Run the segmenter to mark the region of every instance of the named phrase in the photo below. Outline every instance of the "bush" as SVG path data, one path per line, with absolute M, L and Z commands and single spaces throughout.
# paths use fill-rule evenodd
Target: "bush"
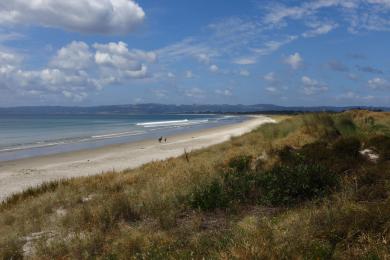
M 351 118 L 347 115 L 344 115 L 340 116 L 340 119 L 336 120 L 336 127 L 343 136 L 350 136 L 356 134 L 357 130 L 357 127 Z
M 244 171 L 249 170 L 252 159 L 252 156 L 244 155 L 240 155 L 230 159 L 228 162 L 228 167 L 236 171 L 236 172 L 240 172 Z
M 368 143 L 368 147 L 372 147 L 379 152 L 380 156 L 380 159 L 384 161 L 385 160 L 390 160 L 390 137 L 382 135 L 378 135 L 369 139 L 367 145 Z
M 335 123 L 333 119 L 330 114 L 322 113 L 313 113 L 315 114 L 311 114 L 307 115 L 303 118 L 305 131 L 308 134 L 317 138 L 321 138 L 329 140 L 331 140 L 340 136 L 341 134 L 336 127 Z
M 359 156 L 359 152 L 361 145 L 361 143 L 359 139 L 355 137 L 349 137 L 345 138 L 342 138 L 338 140 L 334 143 L 332 147 L 333 155 L 338 158 L 356 158 Z
M 204 210 L 214 210 L 218 208 L 226 208 L 228 205 L 228 200 L 226 197 L 221 184 L 218 180 L 214 180 L 208 185 L 203 188 L 199 188 L 194 191 L 191 195 L 190 202 L 192 208 Z
M 250 171 L 249 166 L 252 158 L 248 156 L 239 156 L 229 161 L 229 169 L 225 169 L 225 171 L 222 175 L 222 180 L 215 179 L 208 185 L 202 188 L 197 188 L 191 195 L 190 201 L 191 207 L 204 210 L 214 210 L 218 208 L 227 208 L 235 204 L 245 203 L 249 202 L 256 201 L 257 195 L 255 184 L 255 176 L 254 172 Z
M 318 164 L 301 164 L 293 166 L 286 166 L 280 165 L 275 167 L 270 171 L 259 175 L 258 183 L 261 193 L 260 202 L 270 205 L 291 205 L 306 200 L 324 196 L 334 188 L 335 188 L 338 182 L 337 176 L 329 171 L 328 169 Z

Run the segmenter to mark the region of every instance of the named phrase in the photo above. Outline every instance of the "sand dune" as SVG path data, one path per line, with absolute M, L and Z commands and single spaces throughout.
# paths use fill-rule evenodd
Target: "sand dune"
M 156 160 L 160 160 L 181 155 L 185 149 L 189 151 L 206 147 L 226 141 L 230 139 L 230 137 L 244 134 L 264 123 L 275 122 L 272 119 L 264 116 L 256 116 L 244 122 L 236 124 L 168 137 L 168 143 L 160 143 L 154 140 L 107 146 L 99 148 L 32 158 L 5 162 L 0 162 L 0 200 L 4 200 L 8 196 L 14 193 L 20 192 L 29 187 L 39 185 L 44 182 L 73 177 L 94 175 L 113 170 L 120 171 L 131 168 L 134 168 L 151 161 Z

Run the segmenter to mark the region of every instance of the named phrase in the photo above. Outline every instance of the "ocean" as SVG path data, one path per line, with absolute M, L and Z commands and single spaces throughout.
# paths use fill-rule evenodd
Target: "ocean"
M 166 136 L 235 123 L 242 122 L 246 118 L 243 116 L 239 116 L 200 114 L 177 114 L 167 115 L 162 115 L 0 115 L 0 161 L 5 161 L 72 151 L 95 148 L 113 144 L 126 143 L 156 138 L 156 142 L 160 136 Z

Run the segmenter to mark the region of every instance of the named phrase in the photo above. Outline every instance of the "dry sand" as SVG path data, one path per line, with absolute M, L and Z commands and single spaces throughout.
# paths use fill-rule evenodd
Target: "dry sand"
M 168 137 L 168 143 L 160 143 L 154 140 L 107 146 L 99 148 L 32 158 L 4 162 L 0 162 L 0 201 L 13 194 L 25 190 L 26 188 L 39 185 L 45 182 L 73 177 L 94 175 L 114 170 L 119 171 L 137 167 L 149 162 L 156 160 L 161 160 L 182 155 L 185 149 L 189 151 L 203 148 L 229 140 L 233 136 L 239 136 L 252 130 L 262 124 L 276 121 L 264 116 L 254 116 L 245 122 L 203 130 L 195 132 L 172 136 Z

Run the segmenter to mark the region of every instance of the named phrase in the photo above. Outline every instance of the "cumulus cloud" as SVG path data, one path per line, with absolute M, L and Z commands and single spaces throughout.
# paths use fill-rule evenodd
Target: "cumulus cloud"
M 211 72 L 215 73 L 219 71 L 219 67 L 216 65 L 214 64 L 210 66 L 209 69 Z
M 89 47 L 86 43 L 82 42 L 77 42 L 75 41 L 62 48 L 58 51 L 56 56 L 52 59 L 51 64 L 54 67 L 65 69 L 84 69 L 89 67 L 92 61 L 93 55 Z
M 230 90 L 232 89 L 218 89 L 214 92 L 218 95 L 225 96 L 225 97 L 229 97 L 233 95 L 232 91 Z
M 189 70 L 185 72 L 185 77 L 188 78 L 193 78 L 194 76 L 192 71 L 190 70 Z
M 301 81 L 303 85 L 303 92 L 307 95 L 312 95 L 316 94 L 320 92 L 323 92 L 328 90 L 328 87 L 324 84 L 317 81 L 307 76 L 303 76 L 301 79 Z
M 71 31 L 104 34 L 129 33 L 144 20 L 145 14 L 143 10 L 138 4 L 131 0 L 85 0 L 69 1 L 47 0 L 43 1 L 31 0 L 14 0 L 10 1 L 2 1 L 0 4 L 0 25 L 28 24 L 49 27 L 59 28 Z
M 211 60 L 210 56 L 208 54 L 204 53 L 199 53 L 201 54 L 196 55 L 197 60 L 201 63 L 205 64 L 209 64 Z
M 95 55 L 95 60 L 97 64 L 107 66 L 112 66 L 118 68 L 122 68 L 126 69 L 133 68 L 142 68 L 142 62 L 146 62 L 150 63 L 155 62 L 157 55 L 153 52 L 147 52 L 139 50 L 129 50 L 127 44 L 123 42 L 112 42 L 107 44 L 94 44 L 93 46 L 97 51 Z
M 285 58 L 284 63 L 285 63 L 291 66 L 291 68 L 295 70 L 301 67 L 303 63 L 303 59 L 300 54 L 296 52 L 297 53 L 292 54 Z
M 203 98 L 204 96 L 204 91 L 201 89 L 195 87 L 195 88 L 188 89 L 184 91 L 185 96 L 193 98 Z
M 106 44 L 94 44 L 93 46 L 96 50 L 94 57 L 96 64 L 100 66 L 104 74 L 109 75 L 115 75 L 116 77 L 143 78 L 147 77 L 148 73 L 148 68 L 146 64 L 155 62 L 157 55 L 153 52 L 147 52 L 139 50 L 129 50 L 127 44 L 123 42 L 113 42 Z
M 276 77 L 274 72 L 271 72 L 267 74 L 263 77 L 264 80 L 271 83 L 276 81 Z
M 349 99 L 359 101 L 369 101 L 375 99 L 375 97 L 371 95 L 365 95 L 363 96 L 359 94 L 352 91 L 347 91 L 349 92 L 344 93 L 339 96 L 339 99 Z
M 7 90 L 12 91 L 16 94 L 28 95 L 53 96 L 61 96 L 78 103 L 88 97 L 89 93 L 101 89 L 106 86 L 117 84 L 123 84 L 131 80 L 149 77 L 147 65 L 154 62 L 157 59 L 155 53 L 138 50 L 129 50 L 124 42 L 101 44 L 94 44 L 92 47 L 83 42 L 72 42 L 59 50 L 44 68 L 30 70 L 23 68 L 22 64 L 23 56 L 9 51 L 0 50 L 0 90 Z
M 167 73 L 168 78 L 175 78 L 176 76 L 174 73 L 170 72 Z
M 381 78 L 378 77 L 368 80 L 368 86 L 373 89 L 380 90 L 386 89 L 390 89 L 390 82 L 388 80 Z
M 242 69 L 239 71 L 239 75 L 245 77 L 246 77 L 250 76 L 250 72 L 248 70 Z

